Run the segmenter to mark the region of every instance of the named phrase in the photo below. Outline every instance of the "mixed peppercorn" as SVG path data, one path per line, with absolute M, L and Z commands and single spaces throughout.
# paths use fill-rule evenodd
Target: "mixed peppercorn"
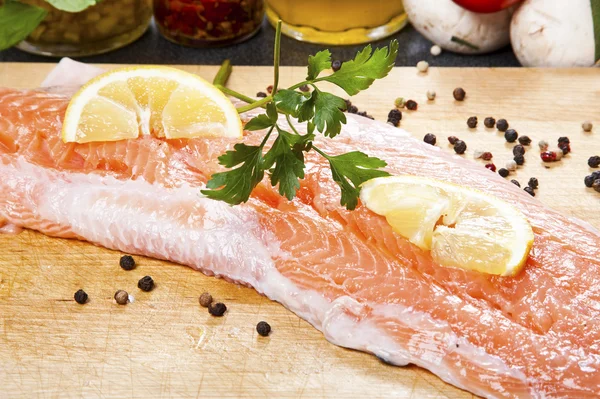
M 222 317 L 227 311 L 227 307 L 224 303 L 220 302 L 215 303 L 211 294 L 207 292 L 203 292 L 198 299 L 200 306 L 207 308 L 209 314 L 215 317 Z M 113 297 L 117 305 L 127 305 L 130 301 L 130 296 L 127 291 L 119 289 L 115 293 Z M 148 292 L 153 290 L 155 286 L 154 280 L 149 276 L 145 276 L 138 281 L 138 287 L 144 291 Z M 120 258 L 119 263 L 120 267 L 128 271 L 132 270 L 135 266 L 135 260 L 129 255 L 125 255 Z M 267 337 L 271 332 L 271 327 L 266 321 L 261 321 L 256 326 L 256 330 L 260 336 Z M 80 288 L 74 295 L 74 300 L 78 303 L 83 305 L 88 302 L 89 298 L 87 293 Z

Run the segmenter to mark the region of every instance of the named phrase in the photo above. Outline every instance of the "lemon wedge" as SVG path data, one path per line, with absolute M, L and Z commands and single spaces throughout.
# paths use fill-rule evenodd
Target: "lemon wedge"
M 372 211 L 385 217 L 393 230 L 422 249 L 431 251 L 432 258 L 441 265 L 503 276 L 514 276 L 523 268 L 533 244 L 534 236 L 530 225 L 523 214 L 513 206 L 497 198 L 473 189 L 422 177 L 405 175 L 376 178 L 368 181 L 362 185 L 360 197 L 363 204 Z
M 174 68 L 159 66 L 138 66 L 112 70 L 96 77 L 83 86 L 71 99 L 66 112 L 62 130 L 63 141 L 83 143 L 97 141 L 112 141 L 135 138 L 141 135 L 153 135 L 172 139 L 208 136 L 217 136 L 238 138 L 242 137 L 242 124 L 235 107 L 224 94 L 211 84 L 196 75 Z

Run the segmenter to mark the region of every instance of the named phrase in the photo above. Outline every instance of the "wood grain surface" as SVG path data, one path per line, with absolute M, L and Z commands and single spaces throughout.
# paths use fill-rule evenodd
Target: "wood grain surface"
M 138 267 L 129 273 L 118 267 L 120 253 L 77 241 L 50 238 L 27 230 L 18 236 L 0 235 L 0 398 L 331 398 L 473 398 L 471 394 L 452 387 L 426 371 L 412 366 L 402 368 L 385 365 L 373 356 L 330 345 L 319 332 L 287 310 L 250 290 L 167 262 L 137 257 Z M 418 111 L 405 111 L 401 126 L 421 139 L 426 132 L 436 133 L 439 147 L 452 151 L 445 138 L 454 134 L 467 142 L 469 150 L 465 157 L 472 158 L 473 149 L 492 151 L 497 168 L 512 158 L 511 147 L 496 130 L 483 127 L 483 117 L 505 118 L 522 135 L 528 135 L 535 141 L 526 154 L 526 165 L 510 176 L 525 186 L 530 176 L 539 178 L 538 200 L 600 227 L 600 194 L 584 187 L 582 178 L 591 171 L 586 162 L 590 155 L 600 155 L 600 69 L 577 70 L 430 68 L 428 74 L 420 74 L 413 68 L 396 68 L 389 77 L 353 99 L 354 104 L 383 121 L 397 96 L 413 99 L 419 103 Z M 50 64 L 6 64 L 0 64 L 0 86 L 27 88 L 37 86 L 54 65 Z M 271 84 L 272 70 L 259 67 L 236 67 L 228 86 L 251 95 Z M 542 138 L 555 145 L 558 136 L 569 136 L 574 152 L 555 165 L 542 164 L 536 142 Z M 224 318 L 212 318 L 198 303 L 198 296 L 206 290 L 230 308 Z M 295 83 L 305 76 L 304 68 L 284 67 L 280 76 L 284 85 Z M 158 286 L 149 294 L 136 288 L 138 278 L 151 274 Z M 135 302 L 119 307 L 112 298 L 118 288 L 131 292 Z M 259 320 L 267 320 L 274 329 L 269 338 L 258 337 L 254 327 Z M 185 66 L 181 67 L 211 80 L 217 67 Z M 84 307 L 73 302 L 73 293 L 83 287 L 91 297 Z M 451 91 L 460 85 L 467 91 L 467 99 L 460 103 L 453 100 Z M 593 133 L 583 133 L 580 126 L 585 119 L 596 123 Z M 467 129 L 466 119 L 475 114 L 480 122 L 476 129 Z M 436 90 L 436 101 L 426 101 L 426 90 Z

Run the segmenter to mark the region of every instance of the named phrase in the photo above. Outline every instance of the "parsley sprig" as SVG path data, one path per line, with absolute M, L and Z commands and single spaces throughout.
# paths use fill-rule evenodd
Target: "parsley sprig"
M 316 131 L 331 139 L 340 133 L 342 125 L 346 123 L 346 101 L 340 97 L 322 90 L 316 84 L 320 82 L 330 82 L 343 89 L 348 95 L 352 96 L 370 87 L 373 82 L 386 76 L 393 67 L 398 51 L 398 43 L 394 40 L 386 47 L 373 50 L 369 44 L 352 59 L 343 63 L 339 70 L 330 74 L 321 76 L 324 71 L 331 69 L 331 53 L 327 49 L 309 57 L 306 80 L 285 89 L 278 89 L 281 28 L 279 21 L 276 31 L 274 54 L 274 80 L 272 94 L 258 101 L 224 87 L 232 68 L 228 60 L 223 63 L 213 83 L 225 93 L 249 104 L 237 108 L 240 114 L 261 107 L 266 111 L 247 122 L 245 129 L 251 131 L 267 129 L 265 137 L 258 146 L 239 143 L 218 158 L 220 164 L 231 169 L 213 175 L 202 192 L 207 197 L 233 204 L 239 204 L 248 200 L 252 191 L 263 179 L 265 172 L 269 173 L 271 185 L 278 186 L 279 193 L 290 200 L 294 198 L 304 176 L 305 163 L 304 158 L 306 152 L 314 151 L 326 159 L 330 166 L 333 179 L 341 189 L 341 205 L 352 211 L 357 205 L 361 184 L 373 178 L 390 175 L 381 169 L 386 166 L 386 162 L 359 151 L 354 151 L 339 155 L 330 155 L 314 145 Z M 293 119 L 306 124 L 306 134 L 301 134 L 295 129 Z M 264 152 L 265 145 L 274 133 L 276 137 L 268 151 Z M 297 89 L 305 85 L 311 86 L 312 92 L 303 92 Z

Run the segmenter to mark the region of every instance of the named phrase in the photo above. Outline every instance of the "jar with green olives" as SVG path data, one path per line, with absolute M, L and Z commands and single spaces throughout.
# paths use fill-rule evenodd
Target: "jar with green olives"
M 44 19 L 25 40 L 16 45 L 19 49 L 36 54 L 51 56 L 83 56 L 103 53 L 126 45 L 138 39 L 147 29 L 152 15 L 152 0 L 103 0 L 92 6 L 82 11 L 73 13 L 59 10 L 42 0 L 24 0 L 25 3 L 46 9 L 48 13 Z

